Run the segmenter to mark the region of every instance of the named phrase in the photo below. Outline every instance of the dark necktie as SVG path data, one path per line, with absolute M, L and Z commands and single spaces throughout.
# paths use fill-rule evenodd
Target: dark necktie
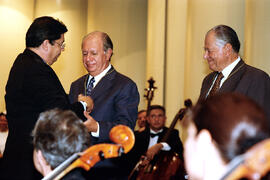
M 220 87 L 220 83 L 223 77 L 224 77 L 222 73 L 220 73 L 222 72 L 218 73 L 218 75 L 211 90 L 212 91 L 210 91 L 208 96 L 212 96 L 217 93 Z
M 162 132 L 158 133 L 155 133 L 157 134 L 151 133 L 150 134 L 150 135 L 152 138 L 156 136 L 160 136 Z
M 88 96 L 92 95 L 91 94 L 91 90 L 92 91 L 95 80 L 94 77 L 92 77 L 87 87 L 86 94 Z

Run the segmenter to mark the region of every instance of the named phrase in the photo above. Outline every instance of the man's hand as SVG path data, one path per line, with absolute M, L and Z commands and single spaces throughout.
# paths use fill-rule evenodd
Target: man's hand
M 87 105 L 86 110 L 89 114 L 91 112 L 94 106 L 94 103 L 91 97 L 89 96 L 85 96 L 81 94 L 79 94 L 78 97 L 78 101 L 84 101 Z
M 98 125 L 96 120 L 91 117 L 87 111 L 84 111 L 84 115 L 87 119 L 84 123 L 84 124 L 90 133 L 91 132 L 97 132 L 98 128 Z
M 154 145 L 147 150 L 146 154 L 147 160 L 150 160 L 151 161 L 158 152 L 162 149 L 163 145 L 160 143 L 158 143 Z
M 150 161 L 146 156 L 142 155 L 141 157 L 141 161 L 140 166 L 145 167 L 143 166 L 147 166 L 150 162 Z

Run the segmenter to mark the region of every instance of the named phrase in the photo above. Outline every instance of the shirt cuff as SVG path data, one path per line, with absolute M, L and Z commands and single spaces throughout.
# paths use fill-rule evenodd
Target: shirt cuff
M 98 125 L 97 130 L 97 132 L 91 132 L 91 135 L 94 137 L 99 137 L 99 123 L 97 121 L 97 127 Z
M 161 142 L 161 143 L 163 146 L 161 150 L 166 151 L 170 151 L 171 149 L 171 147 L 165 142 Z
M 87 105 L 87 103 L 83 101 L 81 101 L 79 102 L 83 105 L 84 111 L 86 111 Z

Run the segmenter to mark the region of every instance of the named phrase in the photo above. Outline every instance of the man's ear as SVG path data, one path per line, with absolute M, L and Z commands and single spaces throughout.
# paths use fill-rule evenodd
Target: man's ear
M 224 51 L 226 56 L 228 56 L 232 54 L 233 50 L 232 45 L 228 43 L 224 45 L 223 50 Z
M 37 158 L 40 164 L 42 164 L 46 163 L 47 165 L 47 163 L 41 151 L 42 150 L 37 150 Z
M 106 60 L 108 60 L 109 61 L 112 55 L 113 51 L 110 47 L 106 52 L 105 54 L 106 56 Z
M 49 40 L 44 40 L 41 45 L 40 45 L 43 50 L 47 51 L 49 47 L 49 42 L 50 44 Z
M 199 145 L 201 149 L 203 149 L 207 151 L 207 146 L 208 148 L 210 144 L 211 147 L 212 143 L 212 139 L 211 135 L 209 131 L 205 129 L 204 129 L 202 130 L 201 130 L 197 136 L 198 144 Z

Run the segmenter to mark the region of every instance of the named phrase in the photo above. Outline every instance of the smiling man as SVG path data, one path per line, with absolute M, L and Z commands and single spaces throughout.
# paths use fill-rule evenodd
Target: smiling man
M 91 96 L 95 105 L 90 115 L 84 123 L 91 135 L 91 143 L 94 144 L 110 142 L 109 133 L 112 127 L 119 124 L 128 125 L 132 130 L 135 127 L 138 109 L 139 95 L 136 84 L 129 78 L 116 71 L 110 62 L 113 51 L 113 44 L 107 33 L 96 31 L 91 33 L 90 33 L 83 38 L 82 45 L 83 64 L 88 72 L 88 73 L 72 83 L 69 96 L 71 102 L 76 101 L 76 97 L 80 94 Z M 90 170 L 88 179 L 125 179 L 128 177 L 124 177 L 121 169 L 117 158 L 113 160 L 107 159 L 97 164 Z
M 248 65 L 242 60 L 239 54 L 240 42 L 236 33 L 231 27 L 224 25 L 218 25 L 207 32 L 205 37 L 205 41 L 204 50 L 205 48 L 204 59 L 207 60 L 209 67 L 213 72 L 206 76 L 202 84 L 200 96 L 200 99 L 204 99 L 209 96 L 216 94 L 214 93 L 233 92 L 237 92 L 244 95 L 248 96 L 255 100 L 258 104 L 262 106 L 266 112 L 269 120 L 270 114 L 270 79 L 268 74 L 263 71 Z

